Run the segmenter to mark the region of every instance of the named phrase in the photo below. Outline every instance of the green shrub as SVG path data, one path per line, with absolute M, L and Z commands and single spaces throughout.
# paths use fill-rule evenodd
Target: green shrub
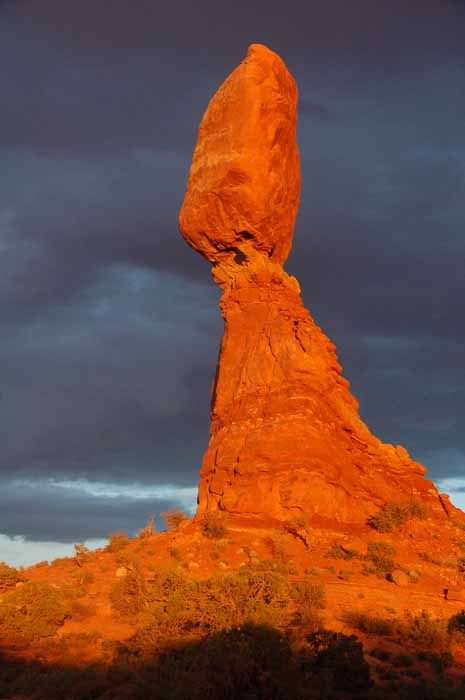
M 413 662 L 413 658 L 410 655 L 403 653 L 397 655 L 392 658 L 392 662 L 393 666 L 400 667 L 408 667 L 412 666 Z
M 169 553 L 171 557 L 173 557 L 176 561 L 181 562 L 183 561 L 183 556 L 181 550 L 177 547 L 172 545 L 169 549 Z
M 307 698 L 309 693 L 298 695 L 295 691 L 299 670 L 294 661 L 290 644 L 284 633 L 265 625 L 246 624 L 217 632 L 203 638 L 165 649 L 161 652 L 152 668 L 145 674 L 143 668 L 137 679 L 137 698 L 184 700 L 203 700 L 264 699 Z M 123 657 L 123 663 L 132 661 L 138 650 L 127 644 L 119 650 Z
M 344 691 L 361 691 L 369 688 L 371 685 L 369 664 L 364 659 L 362 643 L 354 636 L 349 636 L 342 633 L 325 630 L 321 630 L 311 634 L 306 637 L 315 666 L 320 670 L 328 670 L 332 675 L 334 680 L 335 688 Z
M 83 603 L 83 602 L 76 600 L 71 604 L 70 609 L 70 617 L 74 620 L 78 621 L 82 621 L 87 619 L 95 615 L 97 611 L 96 606 L 92 604 Z
M 373 565 L 373 573 L 381 577 L 385 577 L 390 574 L 392 574 L 394 567 L 394 561 L 392 557 L 395 553 L 395 548 L 384 542 L 379 541 L 377 542 L 371 542 L 368 544 L 367 553 L 364 558 L 367 561 Z
M 381 636 L 391 636 L 394 632 L 394 623 L 392 619 L 386 618 L 379 615 L 367 612 L 353 611 L 348 611 L 344 616 L 344 620 L 350 625 L 355 628 L 366 633 Z
M 161 516 L 164 520 L 166 525 L 169 530 L 174 530 L 178 528 L 180 524 L 188 519 L 188 517 L 185 512 L 180 509 L 173 509 L 166 512 L 161 513 Z
M 189 632 L 207 633 L 229 628 L 249 621 L 258 624 L 267 623 L 279 624 L 291 616 L 288 608 L 289 594 L 289 586 L 286 578 L 274 572 L 257 570 L 251 567 L 244 567 L 239 571 L 226 576 L 216 575 L 204 581 L 187 582 L 176 574 L 153 581 L 153 587 L 149 589 L 148 595 L 152 603 L 152 610 L 154 617 L 154 630 L 170 629 L 173 634 L 180 635 Z
M 458 632 L 465 635 L 465 611 L 463 608 L 462 611 L 453 616 L 450 617 L 448 623 L 447 628 L 449 633 Z
M 24 581 L 24 578 L 16 568 L 10 566 L 4 562 L 0 560 L 0 589 L 14 587 L 18 583 Z
M 368 520 L 369 525 L 380 532 L 390 532 L 403 524 L 410 519 L 415 518 L 423 520 L 427 517 L 427 511 L 424 505 L 415 499 L 412 499 L 405 503 L 391 501 L 382 506 L 376 515 L 371 516 Z
M 63 590 L 46 583 L 32 582 L 27 582 L 22 587 L 11 593 L 0 603 L 0 629 L 8 636 L 17 636 L 29 640 L 33 640 L 53 635 L 70 615 L 72 601 L 68 594 Z
M 347 548 L 340 544 L 334 544 L 328 551 L 325 556 L 328 558 L 333 558 L 335 559 L 348 561 L 358 556 L 358 553 L 354 550 Z
M 213 511 L 205 514 L 203 521 L 203 525 L 202 529 L 205 536 L 212 539 L 220 539 L 224 537 L 226 533 L 226 528 L 224 524 L 224 520 L 222 514 L 217 511 Z
M 115 532 L 110 534 L 108 540 L 108 544 L 105 549 L 106 551 L 111 553 L 118 552 L 125 548 L 129 543 L 129 539 L 128 534 L 122 531 L 120 532 Z
M 448 623 L 443 619 L 433 617 L 430 612 L 423 610 L 418 614 L 414 615 L 413 613 L 406 612 L 403 620 L 398 622 L 396 631 L 398 639 L 402 642 L 409 641 L 418 649 L 426 650 L 447 651 L 450 644 L 450 638 L 448 634 Z
M 147 587 L 144 579 L 139 569 L 135 569 L 128 572 L 126 576 L 117 580 L 110 591 L 110 600 L 113 610 L 123 617 L 129 617 L 134 616 L 142 612 L 147 606 Z
M 314 611 L 324 609 L 327 603 L 326 598 L 326 592 L 323 584 L 313 583 L 307 580 L 299 580 L 291 589 L 291 597 L 294 601 L 298 611 L 304 620 L 312 618 Z

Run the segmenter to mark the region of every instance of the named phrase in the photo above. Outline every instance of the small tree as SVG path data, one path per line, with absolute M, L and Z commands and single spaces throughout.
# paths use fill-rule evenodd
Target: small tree
M 0 589 L 14 587 L 18 583 L 23 581 L 24 579 L 22 575 L 15 568 L 10 566 L 4 562 L 0 560 Z
M 129 544 L 129 540 L 128 535 L 124 532 L 115 532 L 111 533 L 108 539 L 108 544 L 105 551 L 112 552 L 117 552 L 125 548 Z
M 75 560 L 78 566 L 80 567 L 84 564 L 87 559 L 90 552 L 84 543 L 74 544 L 75 556 Z
M 185 512 L 180 509 L 173 508 L 175 509 L 161 513 L 161 516 L 164 520 L 166 525 L 169 530 L 174 530 L 178 528 L 181 523 L 188 519 L 188 517 Z
M 146 526 L 139 531 L 138 535 L 139 539 L 144 539 L 153 536 L 155 532 L 155 515 L 152 515 L 149 519 Z

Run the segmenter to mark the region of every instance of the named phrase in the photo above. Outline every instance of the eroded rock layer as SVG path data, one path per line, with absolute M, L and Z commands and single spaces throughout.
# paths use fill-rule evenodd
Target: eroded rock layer
M 359 418 L 357 401 L 351 393 L 332 345 L 301 303 L 299 284 L 281 268 L 290 248 L 300 189 L 299 161 L 295 135 L 297 92 L 294 81 L 280 58 L 264 46 L 252 45 L 245 60 L 228 78 L 210 102 L 201 125 L 180 219 L 180 229 L 187 242 L 213 263 L 213 276 L 223 289 L 221 308 L 225 326 L 212 398 L 210 443 L 202 464 L 197 514 L 216 509 L 243 516 L 287 520 L 300 514 L 351 523 L 364 521 L 386 501 L 417 498 L 427 504 L 431 514 L 444 519 L 452 506 L 440 498 L 432 482 L 424 478 L 425 468 L 412 460 L 404 448 L 381 443 Z

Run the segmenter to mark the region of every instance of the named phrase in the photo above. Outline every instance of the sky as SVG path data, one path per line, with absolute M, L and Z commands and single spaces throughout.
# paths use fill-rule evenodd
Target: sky
M 218 289 L 211 280 L 208 263 L 186 245 L 176 227 L 199 122 L 211 95 L 246 54 L 249 43 L 264 43 L 281 55 L 299 84 L 300 98 L 298 131 L 303 183 L 293 249 L 285 269 L 299 278 L 305 304 L 333 342 L 369 429 L 386 442 L 403 444 L 458 506 L 465 503 L 465 2 L 456 0 L 393 0 L 252 2 L 117 0 L 101 3 L 90 0 L 0 0 L 0 557 L 16 566 L 71 553 L 74 543 L 102 544 L 111 532 L 124 530 L 133 536 L 152 516 L 177 505 L 193 513 L 199 466 L 208 441 L 210 391 L 222 332 Z

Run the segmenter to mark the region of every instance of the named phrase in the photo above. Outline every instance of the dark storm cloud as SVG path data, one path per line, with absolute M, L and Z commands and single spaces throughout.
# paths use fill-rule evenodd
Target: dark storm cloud
M 65 543 L 81 542 L 85 540 L 104 537 L 115 531 L 125 531 L 133 537 L 147 522 L 151 516 L 155 515 L 156 527 L 164 528 L 160 514 L 175 507 L 178 508 L 183 505 L 180 499 L 160 497 L 135 498 L 124 494 L 114 496 L 92 495 L 78 488 L 64 488 L 52 483 L 42 482 L 13 481 L 5 483 L 0 494 L 0 531 L 8 536 L 20 536 L 34 542 L 53 541 Z
M 208 438 L 208 403 L 221 330 L 217 291 L 209 280 L 209 266 L 178 236 L 176 223 L 198 124 L 210 96 L 254 40 L 268 44 L 282 55 L 298 80 L 300 95 L 299 139 L 302 157 L 303 191 L 294 247 L 287 269 L 300 279 L 305 302 L 334 341 L 367 423 L 386 441 L 406 444 L 415 458 L 425 461 L 435 478 L 462 476 L 465 456 L 465 303 L 465 167 L 464 6 L 457 2 L 326 2 L 315 6 L 274 0 L 225 6 L 209 0 L 199 4 L 114 1 L 110 3 L 26 0 L 0 4 L 0 45 L 2 110 L 0 116 L 0 431 L 0 532 L 57 539 L 65 509 L 47 512 L 57 493 L 39 482 L 37 508 L 10 485 L 11 475 L 26 480 L 83 478 L 124 483 L 195 485 L 198 466 Z M 75 517 L 66 522 L 66 536 L 73 540 L 140 526 L 139 500 L 100 499 L 69 491 L 67 504 Z M 30 525 L 20 520 L 18 512 L 31 512 Z
M 209 305 L 214 306 L 215 296 L 210 288 L 188 282 L 169 273 L 156 273 L 133 266 L 114 267 L 71 303 L 51 307 L 37 319 L 21 325 L 0 348 L 0 360 L 4 376 L 0 412 L 4 433 L 2 448 L 2 465 L 5 471 L 16 474 L 75 475 L 123 480 L 168 478 L 172 481 L 191 481 L 207 442 L 208 387 L 213 371 L 220 329 L 219 320 L 207 311 Z

